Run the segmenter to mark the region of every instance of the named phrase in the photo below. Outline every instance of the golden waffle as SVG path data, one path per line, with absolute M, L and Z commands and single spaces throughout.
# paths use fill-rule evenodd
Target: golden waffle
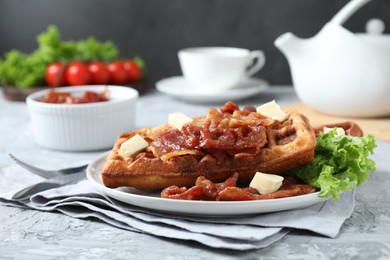
M 288 119 L 283 122 L 273 121 L 265 125 L 263 131 L 265 140 L 258 140 L 260 149 L 253 149 L 249 152 L 242 151 L 231 156 L 219 156 L 223 151 L 215 151 L 208 149 L 171 151 L 170 153 L 161 155 L 152 146 L 134 156 L 125 158 L 118 154 L 121 144 L 138 133 L 151 145 L 161 134 L 171 130 L 170 125 L 164 125 L 154 128 L 146 128 L 125 133 L 119 136 L 102 169 L 102 179 L 105 186 L 113 188 L 124 186 L 128 186 L 147 191 L 156 190 L 161 190 L 171 185 L 192 187 L 199 176 L 204 176 L 213 182 L 223 182 L 235 173 L 239 174 L 239 183 L 249 183 L 257 171 L 268 173 L 283 174 L 294 168 L 308 163 L 313 160 L 316 143 L 316 136 L 306 117 L 293 110 L 287 111 Z

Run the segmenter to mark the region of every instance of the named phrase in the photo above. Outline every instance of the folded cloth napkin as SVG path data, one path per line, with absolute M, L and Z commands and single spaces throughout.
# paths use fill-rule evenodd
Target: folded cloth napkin
M 245 250 L 263 248 L 281 239 L 293 229 L 307 230 L 322 235 L 333 238 L 338 234 L 343 223 L 352 213 L 354 206 L 354 191 L 343 193 L 340 201 L 326 201 L 306 208 L 263 214 L 235 217 L 222 217 L 224 218 L 184 216 L 152 211 L 118 201 L 98 192 L 88 180 L 84 180 L 75 184 L 45 191 L 37 194 L 25 201 L 15 201 L 11 199 L 14 192 L 10 192 L 0 195 L 0 202 L 5 205 L 30 208 L 42 211 L 58 211 L 75 218 L 86 218 L 93 217 L 113 226 L 128 230 L 150 234 L 162 237 L 186 240 L 193 240 L 210 247 L 238 250 Z

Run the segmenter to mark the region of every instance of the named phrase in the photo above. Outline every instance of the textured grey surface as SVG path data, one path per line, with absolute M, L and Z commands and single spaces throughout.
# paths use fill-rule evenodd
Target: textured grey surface
M 10 207 L 0 206 L 0 259 L 161 259 L 328 259 L 390 259 L 390 193 L 388 188 L 390 184 L 390 166 L 388 162 L 390 151 L 390 143 L 379 141 L 374 159 L 377 163 L 377 170 L 364 185 L 358 188 L 356 194 L 356 206 L 351 218 L 346 221 L 338 237 L 333 239 L 323 237 L 302 231 L 294 231 L 278 242 L 264 249 L 242 252 L 212 249 L 196 243 L 157 238 L 152 236 L 126 231 L 109 226 L 92 219 L 81 220 L 72 218 L 56 213 L 47 213 Z M 27 111 L 23 103 L 9 103 L 1 100 L 0 105 L 0 177 L 0 193 L 34 182 L 37 178 L 26 171 L 16 171 L 16 165 L 6 156 L 11 152 L 40 166 L 55 167 L 71 163 L 75 164 L 95 157 L 99 153 L 68 153 L 54 152 L 40 148 L 33 143 Z M 202 114 L 209 105 L 186 104 L 163 95 L 156 93 L 142 97 L 138 105 L 137 127 L 155 125 L 165 121 L 168 113 L 179 110 L 190 115 Z M 246 101 L 240 102 L 240 105 L 251 104 L 259 104 L 275 98 L 281 104 L 296 100 L 290 88 L 273 88 L 270 91 Z M 15 176 L 15 171 L 20 175 Z M 146 114 L 150 117 L 141 116 Z
M 314 36 L 322 27 L 348 0 L 223 0 L 114 0 L 55 0 L 0 0 L 0 55 L 13 48 L 28 52 L 36 47 L 35 37 L 50 24 L 56 24 L 61 31 L 64 40 L 81 39 L 93 35 L 102 40 L 113 40 L 126 58 L 139 53 L 146 61 L 149 78 L 153 84 L 156 80 L 181 73 L 176 56 L 177 50 L 188 46 L 222 45 L 264 50 L 267 60 L 265 67 L 256 75 L 266 79 L 272 84 L 291 84 L 290 72 L 286 59 L 273 45 L 274 40 L 283 33 L 290 31 L 304 38 Z M 374 0 L 348 20 L 345 26 L 353 32 L 363 32 L 366 21 L 374 16 L 386 21 L 388 34 L 390 25 L 390 0 Z

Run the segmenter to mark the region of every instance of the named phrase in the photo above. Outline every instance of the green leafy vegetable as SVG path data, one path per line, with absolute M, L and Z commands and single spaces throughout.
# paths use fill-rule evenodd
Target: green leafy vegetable
M 75 59 L 86 61 L 97 60 L 109 61 L 117 58 L 119 54 L 117 47 L 111 41 L 101 42 L 92 37 L 87 38 L 86 40 L 72 41 L 62 41 L 57 27 L 52 25 L 48 27 L 47 31 L 37 36 L 38 48 L 29 54 L 24 54 L 17 50 L 11 50 L 4 55 L 4 60 L 0 60 L 0 84 L 5 85 L 11 85 L 23 88 L 45 85 L 44 78 L 44 73 L 47 66 L 51 63 L 56 61 L 65 62 Z
M 75 45 L 76 49 L 76 53 L 75 56 L 82 60 L 86 61 L 95 60 L 111 60 L 117 57 L 118 55 L 118 51 L 113 43 L 109 41 L 107 42 L 101 43 L 98 41 L 93 37 L 89 37 L 88 39 L 84 41 L 80 41 Z
M 139 56 L 135 56 L 133 59 L 134 61 L 138 66 L 141 70 L 142 74 L 141 73 L 141 77 L 145 75 L 146 71 L 145 67 L 145 63 L 143 59 Z
M 376 146 L 374 136 L 370 134 L 363 137 L 357 137 L 344 135 L 338 136 L 335 129 L 325 134 L 321 133 L 317 138 L 317 144 L 315 152 L 315 157 L 313 162 L 297 169 L 293 173 L 305 182 L 320 189 L 319 197 L 325 197 L 332 196 L 332 200 L 338 200 L 340 197 L 340 191 L 345 191 L 350 190 L 357 186 L 361 185 L 364 181 L 368 179 L 368 171 L 375 171 L 375 162 L 367 157 L 373 153 Z

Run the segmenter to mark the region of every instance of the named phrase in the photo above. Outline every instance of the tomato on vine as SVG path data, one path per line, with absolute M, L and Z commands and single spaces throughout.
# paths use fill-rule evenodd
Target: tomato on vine
M 142 78 L 143 72 L 142 66 L 138 64 L 136 59 L 129 59 L 122 61 L 116 60 L 107 64 L 102 61 L 97 60 L 93 60 L 88 63 L 76 60 L 65 63 L 55 62 L 46 67 L 45 76 L 46 81 L 49 86 L 63 86 L 68 85 L 72 86 L 93 84 L 100 85 L 110 84 L 123 85 L 137 82 Z
M 91 84 L 109 84 L 110 74 L 107 67 L 105 63 L 98 61 L 93 61 L 88 64 L 88 68 L 90 72 L 91 78 Z
M 78 85 L 87 85 L 89 84 L 91 79 L 91 75 L 87 65 L 79 61 L 74 61 L 69 64 L 65 70 L 65 74 L 68 84 L 73 86 Z
M 123 63 L 119 61 L 114 61 L 108 64 L 108 69 L 110 76 L 110 83 L 121 85 L 126 84 L 128 81 L 128 77 L 126 72 L 123 66 Z
M 54 87 L 65 86 L 67 83 L 65 75 L 65 65 L 62 63 L 58 62 L 54 62 L 49 65 L 46 69 L 45 74 L 45 78 L 47 85 Z
M 132 83 L 136 82 L 140 80 L 142 76 L 142 70 L 134 60 L 126 60 L 123 62 L 123 66 L 127 74 L 128 80 L 128 82 Z

